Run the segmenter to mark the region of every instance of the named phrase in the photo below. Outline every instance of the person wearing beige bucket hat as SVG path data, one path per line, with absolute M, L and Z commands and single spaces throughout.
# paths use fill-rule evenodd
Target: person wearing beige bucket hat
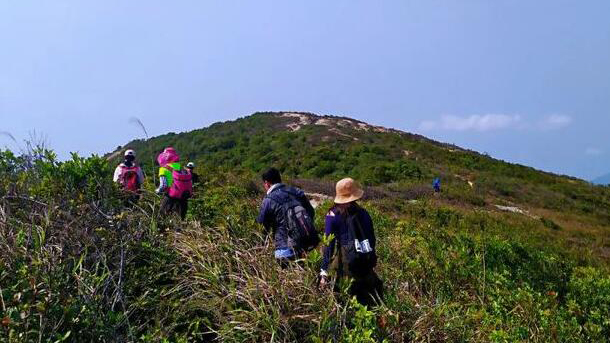
M 336 183 L 336 195 L 334 200 L 335 204 L 328 213 L 325 220 L 325 237 L 335 236 L 324 250 L 323 260 L 319 279 L 320 287 L 325 287 L 329 282 L 329 272 L 334 270 L 336 277 L 334 290 L 338 290 L 338 280 L 345 278 L 353 278 L 350 288 L 351 295 L 356 297 L 359 302 L 366 305 L 373 305 L 380 302 L 383 292 L 383 285 L 374 270 L 377 259 L 375 251 L 376 241 L 372 220 L 368 212 L 357 204 L 357 201 L 363 198 L 365 192 L 360 184 L 352 178 L 345 178 Z
M 364 195 L 364 191 L 360 185 L 356 181 L 351 178 L 345 178 L 336 183 L 336 196 L 334 200 L 335 204 L 344 204 L 356 201 L 361 199 Z

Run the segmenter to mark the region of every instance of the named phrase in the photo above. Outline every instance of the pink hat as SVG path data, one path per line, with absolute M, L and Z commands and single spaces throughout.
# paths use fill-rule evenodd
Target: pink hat
M 167 147 L 163 152 L 159 154 L 160 155 L 157 157 L 157 161 L 161 167 L 171 163 L 177 162 L 181 159 L 173 147 Z

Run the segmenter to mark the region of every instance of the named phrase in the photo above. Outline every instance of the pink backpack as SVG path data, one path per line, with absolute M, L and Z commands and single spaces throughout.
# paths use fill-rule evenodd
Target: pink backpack
M 173 182 L 169 189 L 168 193 L 171 198 L 178 199 L 189 198 L 193 193 L 192 173 L 188 170 L 176 170 L 172 168 L 168 165 L 164 167 L 172 172 Z
M 140 169 L 138 166 L 128 167 L 122 164 L 121 168 L 121 172 L 119 180 L 124 189 L 130 192 L 136 192 L 139 190 L 140 186 L 138 182 L 138 174 Z

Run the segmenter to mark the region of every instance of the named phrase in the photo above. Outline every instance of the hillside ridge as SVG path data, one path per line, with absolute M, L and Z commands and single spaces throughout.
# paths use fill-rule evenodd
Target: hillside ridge
M 419 134 L 372 124 L 343 115 L 334 115 L 320 114 L 304 111 L 294 111 L 261 111 L 232 120 L 215 122 L 208 126 L 178 133 L 172 132 L 149 138 L 149 140 L 167 136 L 183 136 L 226 125 L 234 125 L 240 121 L 259 116 L 265 116 L 280 119 L 280 122 L 269 126 L 269 130 L 283 130 L 289 132 L 296 132 L 307 126 L 318 126 L 325 127 L 330 133 L 359 142 L 359 138 L 355 137 L 345 130 L 363 133 L 395 134 L 407 139 L 427 143 L 447 150 L 452 153 L 457 152 L 469 154 L 491 159 L 498 162 L 530 169 L 549 176 L 565 178 L 574 181 L 583 182 L 587 181 L 573 176 L 542 170 L 523 164 L 502 160 L 477 151 L 449 143 L 438 141 Z M 116 159 L 124 151 L 148 140 L 144 139 L 135 139 L 107 154 L 104 157 L 110 160 Z M 322 137 L 324 143 L 330 140 L 330 135 Z M 408 157 L 412 152 L 408 150 L 401 152 Z

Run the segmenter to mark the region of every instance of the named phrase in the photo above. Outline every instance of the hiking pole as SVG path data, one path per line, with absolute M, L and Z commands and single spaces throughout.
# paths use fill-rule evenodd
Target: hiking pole
M 147 140 L 149 140 L 149 136 L 146 129 L 144 125 L 140 119 L 134 116 L 129 119 L 129 123 L 132 124 L 136 125 L 141 128 L 141 129 L 144 133 Z M 153 179 L 154 187 L 157 188 L 156 179 L 154 176 L 154 155 L 151 155 L 151 168 L 153 171 L 152 175 Z
M 11 139 L 19 149 L 22 154 L 25 152 L 21 146 L 11 133 L 7 131 L 0 131 L 0 135 L 6 136 L 7 137 Z

